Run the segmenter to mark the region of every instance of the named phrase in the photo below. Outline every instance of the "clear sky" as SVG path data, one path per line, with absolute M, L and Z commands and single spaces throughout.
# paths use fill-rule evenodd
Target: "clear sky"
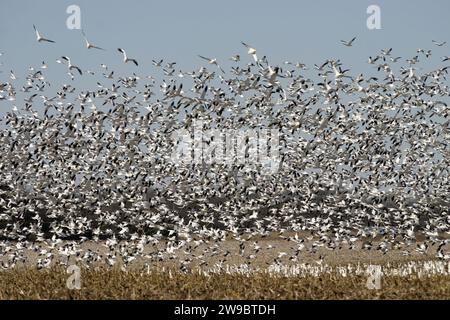
M 5 53 L 0 58 L 1 65 L 0 81 L 9 81 L 9 70 L 13 69 L 16 75 L 23 80 L 29 66 L 39 67 L 43 60 L 49 64 L 48 73 L 70 82 L 64 67 L 54 62 L 63 55 L 69 56 L 76 65 L 99 72 L 99 63 L 107 63 L 117 74 L 135 72 L 146 75 L 155 72 L 150 60 L 163 58 L 167 61 L 177 61 L 177 69 L 190 70 L 206 64 L 197 55 L 216 57 L 221 64 L 227 67 L 233 54 L 240 53 L 244 61 L 250 59 L 240 42 L 244 41 L 257 48 L 259 56 L 266 54 L 273 65 L 287 60 L 304 62 L 310 67 L 329 58 L 340 58 L 345 67 L 352 67 L 352 74 L 368 71 L 367 58 L 377 54 L 383 48 L 394 47 L 393 55 L 408 58 L 414 56 L 416 48 L 433 49 L 433 62 L 440 66 L 440 56 L 450 55 L 450 44 L 440 47 L 433 45 L 431 39 L 450 42 L 450 0 L 421 1 L 402 0 L 386 1 L 349 0 L 345 1 L 298 1 L 238 0 L 216 1 L 207 0 L 177 1 L 148 1 L 132 0 L 122 1 L 90 0 L 54 1 L 48 0 L 0 0 L 0 51 Z M 69 30 L 66 26 L 66 8 L 73 3 L 81 8 L 81 25 L 93 43 L 108 50 L 104 52 L 85 49 L 80 30 Z M 366 25 L 368 5 L 377 4 L 381 9 L 381 30 L 369 30 Z M 137 68 L 130 64 L 124 65 L 117 50 L 118 46 L 124 48 L 130 56 L 137 59 L 141 65 Z M 55 40 L 56 44 L 36 43 L 33 24 L 48 38 Z M 349 48 L 339 44 L 341 39 L 348 40 L 357 35 L 354 46 Z M 87 83 L 91 80 L 84 77 L 79 80 Z

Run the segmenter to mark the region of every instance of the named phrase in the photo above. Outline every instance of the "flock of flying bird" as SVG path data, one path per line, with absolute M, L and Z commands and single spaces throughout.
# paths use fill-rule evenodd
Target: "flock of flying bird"
M 0 123 L 0 264 L 6 269 L 26 260 L 25 248 L 33 250 L 39 255 L 37 267 L 48 267 L 55 257 L 72 257 L 88 263 L 99 260 L 113 266 L 119 258 L 126 264 L 140 258 L 150 261 L 176 259 L 175 248 L 188 253 L 203 244 L 204 252 L 198 256 L 185 256 L 181 262 L 184 268 L 196 259 L 207 265 L 207 256 L 220 256 L 224 262 L 231 253 L 221 247 L 221 241 L 232 238 L 239 242 L 239 254 L 250 260 L 265 249 L 255 239 L 276 235 L 292 244 L 292 252 L 278 253 L 274 262 L 301 259 L 301 251 L 313 252 L 321 247 L 336 250 L 344 246 L 386 252 L 413 244 L 416 252 L 427 254 L 432 247 L 437 258 L 450 259 L 445 249 L 450 237 L 449 148 L 448 65 L 423 73 L 419 63 L 433 56 L 431 50 L 420 50 L 411 58 L 394 57 L 392 48 L 384 50 L 368 59 L 375 75 L 351 75 L 339 60 L 327 60 L 315 67 L 315 74 L 308 78 L 306 64 L 287 61 L 280 66 L 273 66 L 266 56 L 260 57 L 252 46 L 242 43 L 250 59 L 244 64 L 239 54 L 231 57 L 231 68 L 227 73 L 216 59 L 200 56 L 210 66 L 175 74 L 175 62 L 153 61 L 155 75 L 158 71 L 162 79 L 159 84 L 153 76 L 117 76 L 105 65 L 100 65 L 103 75 L 92 90 L 79 90 L 71 84 L 50 84 L 44 71 L 52 66 L 43 62 L 41 68 L 31 68 L 22 85 L 12 70 L 8 81 L 0 83 L 0 102 L 13 104 Z M 180 129 L 191 130 L 194 120 L 202 120 L 206 129 L 232 130 L 266 128 L 279 130 L 281 162 L 276 173 L 263 175 L 259 164 L 188 163 L 181 165 L 172 160 L 174 145 L 170 137 Z M 64 56 L 57 63 L 65 63 L 71 78 L 96 74 L 73 64 L 68 56 Z M 110 251 L 80 250 L 80 243 L 96 240 Z M 54 43 L 34 27 L 37 42 Z M 119 47 L 124 63 L 140 64 Z M 82 31 L 87 49 L 105 50 L 89 42 Z M 28 96 L 23 103 L 15 98 L 18 89 Z M 54 96 L 45 95 L 50 86 L 58 89 Z M 152 245 L 156 250 L 144 254 L 144 247 Z M 310 246 L 303 241 L 304 234 L 309 234 Z M 354 38 L 341 44 L 352 47 Z M 433 41 L 436 46 L 442 47 L 446 43 Z M 186 87 L 186 78 L 190 78 L 191 88 Z

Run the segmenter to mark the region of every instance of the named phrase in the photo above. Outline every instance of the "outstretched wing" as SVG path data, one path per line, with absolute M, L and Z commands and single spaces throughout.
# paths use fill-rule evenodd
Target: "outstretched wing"
M 80 68 L 78 67 L 73 67 L 80 73 L 78 74 L 82 75 L 82 72 Z
M 203 59 L 209 61 L 207 62 L 211 61 L 211 59 L 200 55 L 198 55 L 199 57 Z
M 217 63 L 217 66 L 222 72 L 223 73 L 225 74 L 225 72 Z
M 91 44 L 90 47 L 91 48 L 97 49 L 100 50 L 106 51 L 106 49 L 96 46 Z
M 33 27 L 35 31 L 36 35 L 39 40 L 40 36 L 40 35 L 37 29 L 33 23 Z
M 86 43 L 86 46 L 89 50 L 90 48 L 102 50 L 106 51 L 106 50 L 100 47 L 96 46 L 89 42 L 85 34 L 84 30 L 81 31 Z
M 47 41 L 45 42 L 55 43 L 55 41 L 49 39 L 43 38 L 41 38 L 41 41 Z

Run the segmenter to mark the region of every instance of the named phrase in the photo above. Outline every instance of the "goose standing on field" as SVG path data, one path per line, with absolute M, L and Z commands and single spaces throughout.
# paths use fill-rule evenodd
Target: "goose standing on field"
M 116 49 L 123 54 L 123 62 L 125 63 L 129 62 L 133 62 L 136 66 L 138 66 L 138 62 L 134 59 L 130 58 L 128 58 L 126 53 L 125 50 L 124 50 L 120 48 Z
M 34 31 L 35 29 L 36 37 L 37 41 L 40 42 L 46 42 L 55 43 L 55 41 L 48 39 L 42 36 L 39 32 L 35 26 L 36 25 L 33 25 Z

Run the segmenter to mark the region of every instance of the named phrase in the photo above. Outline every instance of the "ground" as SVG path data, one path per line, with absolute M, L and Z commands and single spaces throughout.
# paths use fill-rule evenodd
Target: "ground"
M 184 273 L 179 271 L 180 262 L 187 257 L 200 254 L 208 245 L 202 245 L 189 254 L 175 252 L 177 259 L 172 259 L 152 265 L 148 265 L 138 260 L 129 265 L 125 270 L 120 262 L 112 267 L 106 267 L 104 263 L 93 264 L 89 269 L 80 264 L 80 289 L 69 289 L 67 283 L 72 274 L 68 274 L 66 267 L 56 264 L 38 271 L 34 265 L 38 258 L 36 252 L 27 252 L 28 262 L 11 269 L 0 271 L 0 299 L 450 299 L 450 261 L 437 261 L 433 245 L 424 255 L 415 251 L 416 243 L 412 243 L 408 251 L 411 255 L 405 255 L 405 250 L 392 250 L 385 254 L 375 249 L 368 250 L 343 248 L 339 250 L 330 250 L 319 246 L 314 254 L 304 250 L 299 253 L 297 261 L 288 260 L 295 245 L 290 241 L 269 238 L 258 240 L 258 244 L 265 249 L 269 244 L 273 249 L 263 250 L 252 259 L 245 258 L 252 254 L 251 242 L 247 242 L 244 257 L 239 255 L 239 241 L 230 240 L 220 243 L 220 254 L 213 256 L 205 256 L 206 264 L 200 265 L 196 259 Z M 380 265 L 383 271 L 379 288 L 369 289 L 367 285 L 369 276 L 366 269 L 371 265 Z M 103 244 L 87 242 L 80 246 L 85 250 L 104 252 L 107 248 Z M 163 249 L 149 246 L 143 251 L 148 252 Z M 290 253 L 276 261 L 280 252 Z M 226 260 L 221 262 L 224 258 L 223 253 L 229 251 Z M 75 260 L 71 264 L 78 265 Z

